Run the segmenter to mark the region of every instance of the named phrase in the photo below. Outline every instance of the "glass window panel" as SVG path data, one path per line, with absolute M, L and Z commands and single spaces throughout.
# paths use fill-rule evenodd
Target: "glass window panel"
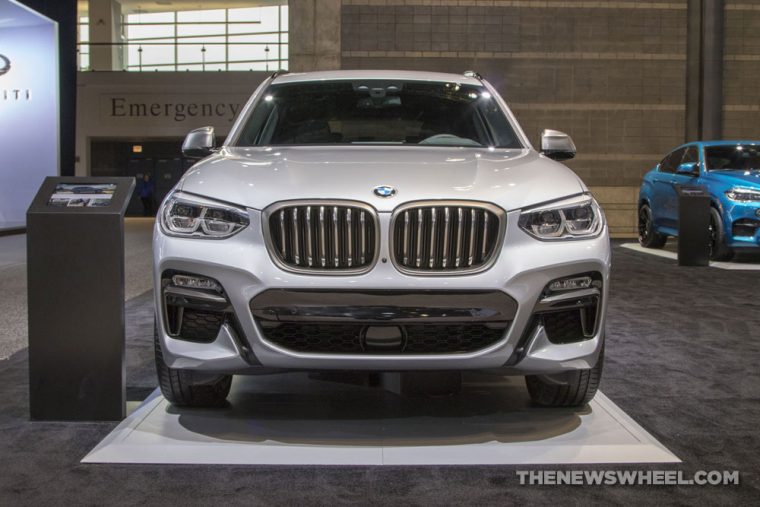
M 281 17 L 281 30 L 284 31 L 288 31 L 288 26 L 289 6 L 287 5 L 282 5 L 281 7 L 280 5 Z
M 166 25 L 131 25 L 127 27 L 127 37 L 131 40 L 136 40 L 149 38 L 168 37 L 174 37 L 174 29 L 175 25 L 171 24 Z
M 177 36 L 181 37 L 182 36 L 211 35 L 223 35 L 225 32 L 225 24 L 200 24 L 196 25 L 177 25 Z
M 83 69 L 88 69 L 90 65 L 90 63 L 89 54 L 80 54 L 80 68 Z
M 206 37 L 199 39 L 180 39 L 181 45 L 178 46 L 177 55 L 179 63 L 194 63 L 203 61 L 203 49 L 205 46 L 205 59 L 207 62 L 216 61 L 225 61 L 225 46 L 221 44 L 206 44 L 210 42 L 224 42 L 224 37 Z
M 244 42 L 247 44 L 242 44 L 230 45 L 228 57 L 229 61 L 239 61 L 264 60 L 268 57 L 265 48 L 269 46 L 270 52 L 274 45 L 266 43 L 262 36 L 241 36 L 235 38 L 235 42 Z M 231 36 L 231 43 L 233 38 Z
M 144 43 L 141 45 L 143 50 L 142 55 L 142 61 L 143 65 L 169 64 L 173 64 L 175 60 L 175 46 L 171 44 L 152 45 L 149 43 Z M 162 39 L 164 40 L 153 41 L 151 42 L 162 43 L 173 43 L 174 39 Z
M 180 70 L 199 71 L 204 69 L 201 64 L 205 58 L 205 70 L 270 70 L 278 68 L 287 68 L 288 44 L 288 6 L 271 5 L 258 7 L 133 14 L 127 15 L 127 39 L 132 42 L 142 42 L 142 69 L 146 71 L 159 70 Z M 126 49 L 129 70 L 139 70 L 138 45 L 128 45 Z M 80 17 L 80 40 L 87 41 L 88 31 L 82 21 L 86 18 Z M 214 42 L 224 43 L 225 29 L 231 42 L 242 43 L 229 45 L 209 43 Z M 180 44 L 155 45 L 150 42 L 175 42 Z M 82 45 L 79 64 L 83 65 L 81 55 L 86 54 Z M 225 25 L 225 19 L 233 23 Z M 161 23 L 143 25 L 138 23 Z M 205 45 L 205 52 L 200 51 Z
M 260 9 L 261 13 L 260 22 L 260 31 L 264 31 L 269 32 L 274 31 L 278 31 L 279 27 L 279 6 L 267 6 Z
M 174 23 L 175 19 L 174 12 L 164 12 L 160 13 L 140 13 L 127 15 L 127 23 Z
M 202 22 L 225 21 L 225 9 L 217 9 L 213 10 L 183 11 L 177 12 L 177 22 Z
M 228 20 L 233 22 L 254 21 L 260 21 L 260 8 L 237 8 L 235 9 L 229 9 Z
M 255 23 L 247 23 L 243 24 L 230 24 L 228 27 L 228 34 L 242 34 L 257 33 L 262 31 L 259 24 Z

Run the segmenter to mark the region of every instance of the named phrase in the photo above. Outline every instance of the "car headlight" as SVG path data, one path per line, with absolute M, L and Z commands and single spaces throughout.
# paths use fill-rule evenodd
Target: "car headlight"
M 520 227 L 534 237 L 544 240 L 555 240 L 589 238 L 598 235 L 603 228 L 604 218 L 601 208 L 592 196 L 584 195 L 559 201 L 524 211 L 521 215 L 519 222 Z
M 726 197 L 732 201 L 747 202 L 755 202 L 760 201 L 760 191 L 752 189 L 746 188 L 740 188 L 736 187 L 729 190 L 725 192 Z
M 222 239 L 232 236 L 249 225 L 250 221 L 248 214 L 242 209 L 200 197 L 177 193 L 166 200 L 160 212 L 161 222 L 164 232 L 172 236 L 214 239 Z

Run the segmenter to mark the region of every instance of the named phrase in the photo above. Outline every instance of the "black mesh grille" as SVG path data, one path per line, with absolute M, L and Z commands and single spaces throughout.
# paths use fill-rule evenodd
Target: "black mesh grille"
M 211 342 L 215 340 L 224 321 L 225 314 L 221 312 L 206 312 L 185 308 L 182 313 L 181 324 L 178 338 L 189 341 L 202 342 Z
M 277 256 L 282 263 L 295 268 L 333 271 L 362 269 L 368 267 L 375 259 L 377 225 L 373 213 L 363 207 L 346 204 L 317 204 L 301 204 L 282 207 L 272 212 L 269 217 L 269 231 L 271 243 Z
M 397 265 L 411 270 L 432 272 L 475 269 L 487 263 L 494 254 L 499 233 L 499 217 L 490 210 L 478 206 L 425 204 L 401 211 L 395 218 L 393 236 L 393 254 Z
M 352 324 L 302 324 L 289 323 L 271 327 L 264 327 L 263 331 L 267 340 L 284 348 L 299 352 L 349 354 L 353 353 L 414 354 L 436 354 L 472 352 L 486 347 L 499 341 L 505 331 L 507 323 L 494 327 L 482 325 L 412 325 L 404 326 L 406 339 L 405 344 L 401 349 L 393 351 L 383 350 L 365 350 L 362 344 L 362 332 L 365 326 Z
M 562 311 L 543 315 L 544 327 L 550 342 L 559 344 L 576 342 L 586 339 L 583 332 L 581 313 L 582 310 L 574 309 L 572 310 Z
M 733 223 L 732 232 L 734 236 L 750 237 L 754 236 L 757 230 L 760 225 L 760 221 L 752 219 L 740 219 Z
M 443 353 L 470 352 L 484 348 L 498 341 L 504 333 L 505 327 L 493 328 L 482 325 L 466 325 L 456 326 L 452 325 L 436 326 L 419 326 L 406 326 L 408 336 L 405 353 Z
M 343 353 L 358 353 L 362 351 L 361 342 L 361 331 L 364 327 L 359 325 L 306 324 L 284 324 L 271 328 L 264 328 L 265 337 L 271 342 L 288 349 L 300 352 Z

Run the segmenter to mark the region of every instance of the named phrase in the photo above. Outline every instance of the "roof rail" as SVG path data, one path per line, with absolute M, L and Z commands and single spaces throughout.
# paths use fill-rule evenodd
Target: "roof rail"
M 276 71 L 271 75 L 271 79 L 274 79 L 282 75 L 287 74 L 290 72 L 288 70 L 280 69 Z
M 483 79 L 481 75 L 477 72 L 473 70 L 467 70 L 462 74 L 466 77 L 477 78 L 475 79 L 481 80 Z

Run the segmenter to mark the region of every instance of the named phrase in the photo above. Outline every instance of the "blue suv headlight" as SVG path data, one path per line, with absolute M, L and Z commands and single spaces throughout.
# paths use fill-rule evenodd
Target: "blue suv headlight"
M 760 191 L 754 189 L 746 188 L 735 187 L 725 192 L 726 197 L 732 201 L 743 202 L 760 202 Z

